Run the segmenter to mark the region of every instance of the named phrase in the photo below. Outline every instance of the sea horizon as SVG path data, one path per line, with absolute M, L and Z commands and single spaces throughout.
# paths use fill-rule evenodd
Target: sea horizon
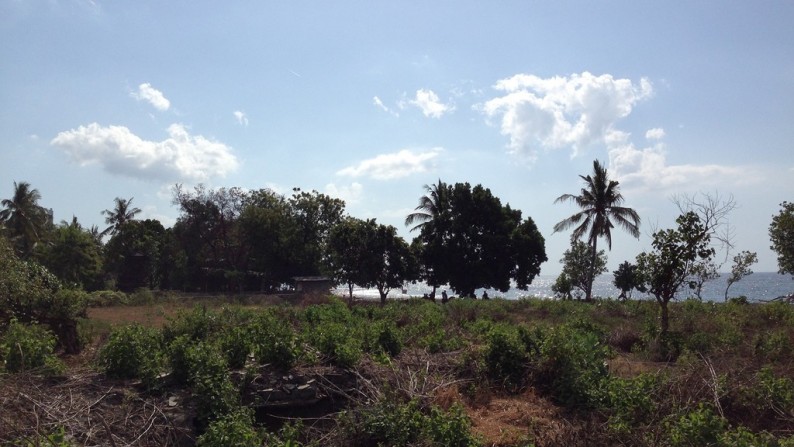
M 751 302 L 763 302 L 794 294 L 794 279 L 789 275 L 785 275 L 774 272 L 755 272 L 734 283 L 728 290 L 728 298 L 744 296 Z M 525 297 L 532 297 L 554 299 L 555 296 L 551 289 L 558 275 L 550 274 L 537 276 L 526 290 L 512 288 L 503 293 L 492 289 L 476 289 L 476 298 L 481 298 L 484 291 L 487 291 L 490 298 L 518 299 Z M 701 292 L 701 298 L 705 301 L 724 302 L 728 273 L 721 273 L 719 278 L 705 283 Z M 610 272 L 596 277 L 593 286 L 593 295 L 602 298 L 617 298 L 621 292 L 612 284 L 613 276 Z M 390 299 L 406 299 L 421 296 L 432 291 L 431 287 L 422 282 L 406 284 L 403 289 L 392 289 L 386 297 Z M 353 288 L 354 297 L 361 299 L 377 299 L 379 295 L 377 289 L 365 288 Z M 685 286 L 679 292 L 676 299 L 685 299 L 694 295 L 694 291 Z M 631 295 L 631 299 L 653 299 L 653 296 L 635 291 Z M 346 285 L 335 288 L 334 293 L 343 296 L 349 296 Z M 446 290 L 450 296 L 454 295 L 448 286 L 438 287 L 436 293 L 439 298 L 442 291 Z

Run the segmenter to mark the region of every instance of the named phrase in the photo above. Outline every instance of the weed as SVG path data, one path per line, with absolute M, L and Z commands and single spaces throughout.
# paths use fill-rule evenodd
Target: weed
M 65 368 L 54 354 L 55 347 L 57 340 L 53 333 L 42 325 L 28 325 L 12 320 L 5 333 L 0 339 L 0 357 L 3 361 L 6 370 L 10 372 L 18 372 L 38 369 L 47 374 L 57 374 Z

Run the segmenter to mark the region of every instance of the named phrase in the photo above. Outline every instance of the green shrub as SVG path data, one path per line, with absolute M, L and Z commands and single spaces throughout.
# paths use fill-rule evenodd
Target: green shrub
M 745 390 L 746 395 L 745 398 L 756 411 L 762 411 L 771 415 L 780 414 L 794 414 L 794 381 L 786 377 L 777 377 L 770 367 L 764 367 L 755 376 L 755 381 L 754 386 Z
M 632 378 L 610 378 L 605 381 L 605 393 L 602 404 L 607 410 L 609 414 L 609 424 L 610 430 L 617 434 L 628 434 L 636 424 L 648 421 L 655 412 L 657 399 L 655 399 L 659 382 L 656 376 L 642 374 Z
M 181 311 L 174 317 L 170 319 L 163 329 L 163 337 L 166 342 L 170 342 L 181 335 L 186 335 L 192 340 L 206 340 L 217 333 L 222 329 L 224 323 L 214 311 L 207 310 L 206 306 L 195 305 L 191 311 Z
M 190 359 L 188 357 L 188 350 L 195 342 L 187 335 L 181 335 L 166 345 L 166 351 L 169 365 L 171 369 L 171 377 L 174 382 L 181 385 L 186 385 L 190 377 L 191 369 Z
M 252 412 L 248 409 L 240 408 L 221 417 L 211 422 L 204 433 L 197 440 L 197 447 L 258 447 L 262 445 L 263 439 L 259 432 L 255 429 Z
M 382 323 L 373 324 L 377 335 L 377 340 L 376 340 L 378 349 L 391 357 L 396 357 L 402 351 L 402 343 L 399 336 L 399 332 L 393 324 L 380 322 Z
M 775 362 L 790 358 L 792 351 L 791 346 L 791 342 L 788 331 L 783 329 L 779 329 L 766 332 L 758 333 L 754 338 L 753 342 L 754 354 L 763 361 Z
M 250 327 L 244 326 L 232 326 L 227 328 L 220 334 L 218 342 L 221 350 L 225 357 L 229 367 L 237 369 L 242 368 L 245 364 L 252 349 L 251 331 Z
M 383 445 L 401 446 L 410 445 L 418 441 L 425 424 L 425 419 L 419 409 L 417 402 L 413 401 L 406 404 L 402 404 L 392 399 L 379 401 L 375 406 L 360 411 L 355 426 L 352 430 L 354 434 L 352 445 L 368 446 Z
M 98 290 L 100 291 L 95 291 L 89 294 L 88 299 L 88 307 L 98 307 L 121 306 L 129 304 L 128 296 L 124 292 L 108 290 Z
M 103 371 L 110 377 L 124 379 L 139 378 L 148 386 L 152 386 L 160 372 L 164 362 L 162 350 L 162 336 L 158 330 L 145 327 L 139 324 L 133 324 L 114 329 L 111 333 L 108 341 L 99 353 L 98 362 Z
M 471 432 L 471 423 L 463 408 L 458 404 L 454 405 L 446 412 L 436 407 L 432 408 L 427 422 L 425 425 L 425 432 L 428 438 L 432 441 L 433 445 L 449 447 L 472 447 L 479 446 L 480 442 L 475 438 Z
M 210 422 L 230 413 L 239 406 L 239 392 L 231 381 L 228 372 L 228 366 L 224 357 L 216 345 L 206 342 L 197 342 L 187 346 L 185 353 L 185 360 L 189 373 L 188 383 L 191 388 L 192 394 L 196 407 L 196 418 L 202 422 Z
M 372 406 L 345 413 L 341 418 L 341 425 L 347 437 L 345 445 L 358 446 L 404 446 L 409 445 L 463 447 L 472 447 L 480 445 L 469 429 L 471 424 L 463 409 L 457 405 L 453 405 L 448 412 L 435 407 L 430 408 L 429 414 L 424 414 L 417 401 L 402 403 L 393 397 L 379 402 Z
M 315 447 L 322 444 L 315 442 L 308 444 L 300 443 L 301 434 L 303 430 L 303 424 L 299 421 L 293 423 L 287 422 L 279 429 L 278 433 L 265 433 L 264 438 L 264 444 L 268 447 L 300 447 L 305 445 Z
M 131 305 L 149 305 L 155 303 L 155 297 L 151 290 L 147 288 L 140 288 L 128 295 L 128 303 Z
M 488 340 L 484 355 L 484 361 L 489 379 L 501 385 L 506 389 L 516 391 L 526 383 L 529 357 L 517 329 L 513 326 L 496 325 L 488 335 Z
M 298 341 L 295 333 L 291 326 L 280 320 L 271 311 L 265 311 L 256 316 L 251 324 L 250 334 L 253 352 L 256 359 L 260 364 L 268 363 L 278 368 L 287 370 L 293 366 L 299 354 Z
M 671 446 L 676 447 L 715 446 L 720 445 L 720 439 L 727 427 L 727 421 L 723 418 L 716 414 L 708 407 L 701 404 L 697 408 L 682 415 L 678 419 L 667 425 L 667 430 Z
M 536 366 L 536 379 L 542 387 L 548 390 L 554 399 L 568 406 L 592 406 L 603 393 L 602 388 L 604 379 L 608 376 L 606 361 L 611 354 L 609 348 L 602 343 L 598 335 L 563 325 L 550 330 L 545 334 L 541 348 L 541 356 Z
M 326 357 L 329 362 L 344 368 L 354 367 L 363 354 L 361 337 L 355 332 L 356 328 L 352 326 L 337 322 L 324 321 L 314 328 L 308 328 L 308 339 L 313 346 L 318 349 L 320 353 Z
M 64 367 L 60 361 L 54 354 L 56 343 L 56 338 L 51 331 L 40 325 L 26 325 L 12 320 L 0 340 L 0 355 L 7 371 L 16 372 L 39 369 L 48 374 L 54 374 L 62 371 Z

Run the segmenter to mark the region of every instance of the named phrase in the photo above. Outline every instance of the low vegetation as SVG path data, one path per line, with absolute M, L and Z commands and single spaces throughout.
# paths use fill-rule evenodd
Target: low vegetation
M 693 300 L 670 303 L 670 327 L 665 337 L 659 337 L 656 302 L 599 300 L 592 302 L 534 300 L 455 300 L 443 305 L 425 300 L 351 304 L 332 297 L 309 305 L 279 303 L 242 306 L 217 296 L 213 304 L 190 305 L 190 299 L 173 300 L 163 324 L 154 324 L 138 311 L 139 322 L 109 326 L 95 316 L 126 312 L 129 305 L 104 306 L 78 326 L 88 348 L 80 356 L 56 356 L 56 337 L 44 326 L 11 322 L 0 340 L 2 400 L 0 442 L 11 445 L 90 445 L 103 444 L 237 446 L 401 445 L 476 446 L 627 445 L 679 446 L 688 445 L 794 445 L 794 355 L 794 308 L 789 304 L 706 303 Z M 114 294 L 123 303 L 132 298 Z M 154 301 L 148 308 L 166 307 Z

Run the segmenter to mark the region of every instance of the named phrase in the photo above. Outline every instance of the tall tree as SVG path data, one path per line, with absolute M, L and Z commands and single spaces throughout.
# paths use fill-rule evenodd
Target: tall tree
M 420 234 L 412 245 L 419 256 L 423 265 L 422 277 L 433 287 L 447 283 L 461 296 L 473 296 L 476 288 L 492 288 L 503 292 L 509 290 L 511 278 L 519 289 L 526 289 L 540 270 L 540 264 L 546 260 L 544 240 L 531 218 L 522 219 L 520 211 L 501 204 L 500 200 L 492 195 L 490 190 L 478 185 L 473 188 L 467 183 L 459 183 L 448 189 L 447 205 L 445 209 L 423 225 Z
M 328 245 L 327 260 L 330 272 L 336 283 L 348 286 L 349 298 L 353 299 L 353 289 L 355 285 L 363 286 L 370 281 L 371 274 L 369 272 L 374 265 L 372 260 L 374 253 L 371 246 L 371 240 L 374 236 L 377 225 L 374 219 L 363 220 L 352 217 L 348 217 L 333 227 L 329 236 Z
M 417 269 L 416 264 L 413 258 L 413 254 L 405 240 L 397 235 L 396 227 L 377 224 L 373 237 L 369 238 L 370 242 L 369 248 L 374 257 L 372 264 L 368 269 L 373 275 L 367 286 L 375 286 L 379 292 L 381 304 L 385 304 L 387 296 L 390 290 L 399 287 L 407 281 L 415 281 Z
M 784 274 L 788 273 L 794 275 L 794 203 L 784 201 L 781 205 L 782 209 L 778 214 L 774 216 L 769 227 L 769 233 L 772 244 L 770 248 L 776 252 L 778 256 L 779 273 Z
M 753 273 L 751 266 L 757 262 L 757 253 L 748 251 L 745 250 L 733 257 L 734 264 L 732 265 L 730 274 L 727 280 L 727 285 L 724 296 L 727 303 L 728 298 L 728 291 L 731 286 L 745 277 Z
M 44 237 L 48 225 L 52 224 L 52 213 L 37 204 L 41 197 L 38 190 L 30 187 L 28 182 L 14 183 L 14 194 L 12 198 L 2 200 L 3 209 L 0 213 L 0 219 L 5 225 L 9 238 L 20 256 L 27 258 L 32 254 L 35 247 Z
M 426 192 L 419 200 L 419 205 L 414 209 L 416 210 L 405 218 L 405 226 L 413 226 L 410 231 L 419 230 L 428 222 L 448 208 L 449 202 L 449 186 L 439 179 L 437 184 L 423 186 Z
M 606 168 L 596 159 L 593 163 L 593 175 L 579 176 L 585 183 L 585 187 L 581 189 L 579 195 L 569 194 L 564 194 L 557 198 L 554 203 L 567 202 L 574 202 L 581 210 L 575 214 L 557 223 L 554 227 L 554 233 L 574 228 L 571 238 L 576 241 L 587 235 L 587 244 L 591 247 L 592 267 L 596 266 L 597 246 L 598 238 L 604 237 L 611 251 L 612 239 L 611 230 L 615 222 L 635 238 L 639 238 L 640 233 L 639 228 L 641 220 L 636 211 L 627 207 L 619 206 L 625 201 L 619 190 L 619 182 L 609 179 Z M 592 284 L 595 277 L 595 271 L 591 269 L 586 292 L 586 300 L 590 301 L 592 297 Z
M 686 284 L 692 288 L 696 285 L 690 280 L 691 270 L 696 263 L 710 260 L 715 254 L 715 250 L 710 244 L 711 234 L 706 226 L 695 212 L 689 212 L 678 217 L 676 221 L 678 228 L 657 231 L 653 236 L 653 251 L 640 253 L 636 259 L 637 268 L 648 292 L 655 297 L 660 307 L 660 335 L 666 334 L 669 329 L 669 321 L 668 304 L 676 295 L 682 285 Z
M 323 264 L 323 257 L 326 251 L 328 237 L 332 228 L 341 221 L 345 210 L 345 202 L 340 199 L 331 197 L 316 191 L 306 192 L 294 187 L 293 194 L 288 200 L 290 215 L 295 225 L 296 235 L 298 239 L 294 258 L 298 261 L 295 276 L 315 275 L 322 273 L 325 268 Z
M 644 282 L 636 265 L 632 264 L 627 261 L 622 262 L 617 270 L 612 272 L 614 276 L 613 283 L 614 286 L 621 291 L 618 299 L 631 299 L 632 290 L 636 289 L 640 292 L 643 293 L 647 291 L 643 284 Z
M 62 222 L 54 231 L 51 240 L 37 253 L 41 262 L 66 285 L 70 287 L 78 287 L 87 290 L 94 290 L 102 287 L 102 247 L 95 240 L 90 232 L 83 229 L 75 217 L 71 223 Z
M 560 261 L 563 266 L 562 272 L 568 279 L 573 287 L 579 288 L 580 292 L 576 294 L 578 299 L 581 298 L 581 292 L 587 292 L 589 285 L 589 279 L 593 274 L 598 275 L 608 271 L 606 266 L 607 260 L 604 250 L 600 250 L 596 256 L 592 256 L 592 247 L 584 242 L 577 240 L 572 240 L 570 248 L 564 252 L 563 257 Z M 595 265 L 590 264 L 595 261 Z
M 139 208 L 131 206 L 133 198 L 127 199 L 116 197 L 114 200 L 115 205 L 113 209 L 109 209 L 103 210 L 101 214 L 105 216 L 105 223 L 109 225 L 101 234 L 114 236 L 125 223 L 134 220 L 136 215 L 142 212 Z

